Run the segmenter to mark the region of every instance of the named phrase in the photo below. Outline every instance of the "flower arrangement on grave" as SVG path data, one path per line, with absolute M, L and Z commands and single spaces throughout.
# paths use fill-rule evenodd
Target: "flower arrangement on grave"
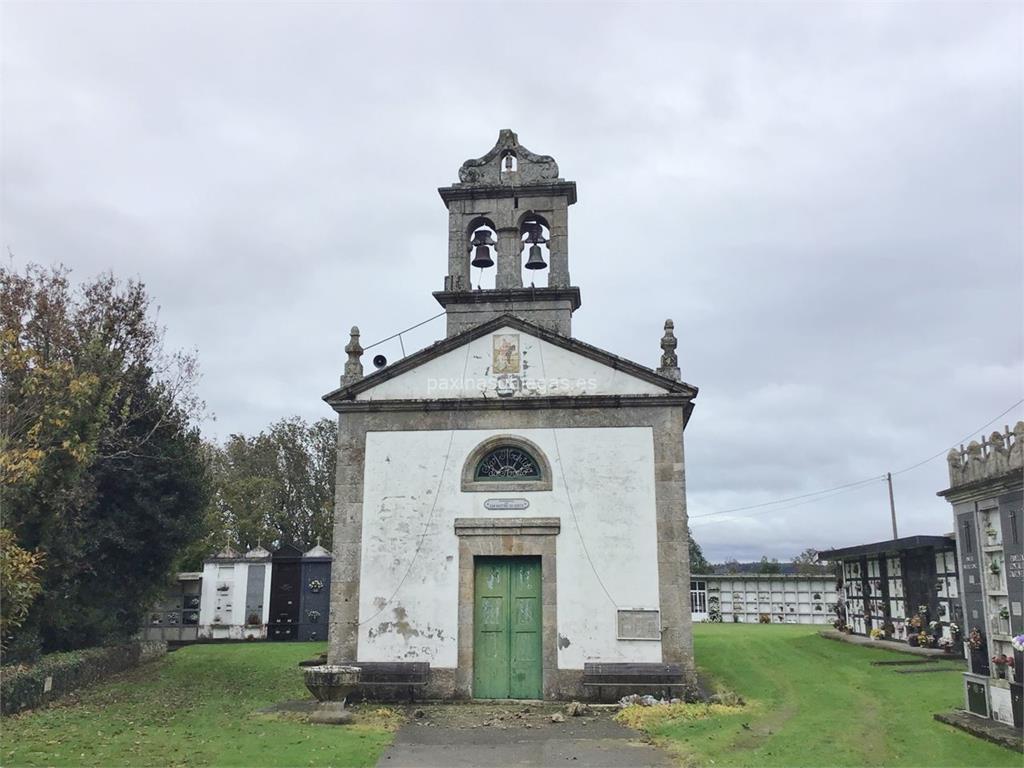
M 1024 633 L 1016 636 L 1012 638 L 1011 644 L 1014 649 L 1019 652 L 1024 652 Z
M 880 628 L 876 627 L 871 629 L 870 634 L 870 638 L 873 640 L 879 640 L 885 638 L 885 632 Z
M 991 574 L 995 575 L 999 575 L 1001 572 L 1001 568 L 1000 564 L 998 560 L 992 560 L 989 565 L 989 570 Z
M 960 634 L 960 629 L 958 625 L 953 622 L 948 623 L 949 630 L 951 635 L 954 640 L 958 638 Z
M 321 592 L 324 587 L 323 581 L 319 579 L 314 579 L 309 582 L 308 586 L 309 592 L 317 593 Z
M 1008 668 L 1012 668 L 1014 665 L 1014 661 L 1012 656 L 1008 656 L 1004 654 L 998 654 L 991 657 L 991 661 L 995 668 L 997 678 L 1003 678 L 1006 674 Z
M 308 620 L 312 623 L 317 623 L 321 616 L 321 614 L 318 610 L 311 610 L 307 612 L 307 616 Z
M 918 642 L 918 646 L 924 648 L 930 647 L 932 639 L 932 637 L 922 630 L 917 636 Z
M 941 637 L 938 642 L 939 647 L 943 649 L 946 653 L 952 653 L 954 648 L 954 640 L 951 638 Z
M 923 627 L 923 622 L 922 618 L 920 614 L 916 614 L 910 619 L 909 624 L 913 629 L 919 629 Z
M 995 528 L 989 523 L 986 527 L 984 532 L 990 541 L 994 541 L 997 536 L 997 532 Z
M 984 639 L 979 629 L 976 627 L 971 629 L 968 638 L 968 644 L 971 650 L 979 650 L 984 647 Z
M 1008 620 L 1010 616 L 1009 610 L 1008 606 L 1002 606 L 999 611 L 998 615 L 1000 619 Z
M 257 625 L 261 624 L 261 615 L 257 612 L 253 612 L 248 615 L 246 620 L 246 624 L 251 625 Z
M 760 624 L 767 624 L 771 623 L 771 618 L 770 614 L 766 613 L 760 613 L 758 619 Z

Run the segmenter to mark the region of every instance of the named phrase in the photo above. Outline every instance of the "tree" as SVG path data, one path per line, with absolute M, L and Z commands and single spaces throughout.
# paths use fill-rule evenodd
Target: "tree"
M 702 550 L 699 544 L 693 537 L 688 525 L 689 556 L 690 570 L 691 574 L 708 574 L 713 572 L 713 568 L 704 557 Z
M 319 542 L 329 546 L 332 533 L 337 426 L 334 420 L 322 419 L 309 424 L 297 416 L 277 422 L 254 437 L 239 434 L 231 435 L 223 447 L 210 446 L 215 496 L 209 516 L 206 554 L 227 545 L 244 550 L 260 544 L 267 546 L 289 542 L 306 549 Z
M 826 564 L 819 562 L 817 557 L 818 551 L 813 548 L 808 548 L 792 559 L 797 574 L 814 575 L 830 574 L 830 569 Z
M 722 565 L 725 574 L 738 574 L 742 572 L 742 567 L 738 560 L 734 558 L 726 560 Z
M 762 556 L 756 572 L 760 574 L 780 574 L 782 569 L 776 557 L 769 560 L 767 556 Z
M 14 534 L 9 530 L 0 528 L 0 641 L 4 640 L 24 623 L 32 604 L 41 590 L 39 575 L 44 559 L 43 553 L 27 551 L 16 545 Z
M 79 647 L 135 632 L 144 609 L 164 583 L 178 550 L 197 535 L 208 495 L 207 475 L 195 422 L 202 417 L 202 403 L 194 396 L 195 362 L 193 356 L 163 352 L 163 332 L 149 317 L 150 300 L 141 281 L 120 282 L 110 274 L 73 288 L 66 269 L 29 266 L 22 275 L 8 269 L 0 270 L 0 356 L 2 422 L 0 452 L 6 520 L 21 547 L 45 552 L 41 591 L 26 620 L 25 630 L 38 631 L 47 650 Z

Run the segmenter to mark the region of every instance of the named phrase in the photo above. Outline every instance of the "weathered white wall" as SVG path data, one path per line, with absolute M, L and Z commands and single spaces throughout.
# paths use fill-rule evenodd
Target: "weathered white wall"
M 581 669 L 585 661 L 661 661 L 660 641 L 617 641 L 617 610 L 604 593 L 594 572 L 595 567 L 619 608 L 659 608 L 652 431 L 648 428 L 576 428 L 562 429 L 432 431 L 368 433 L 366 445 L 358 659 L 368 661 L 403 660 L 429 661 L 434 667 L 457 667 L 458 545 L 453 522 L 458 517 L 560 517 L 561 531 L 557 538 L 557 603 L 560 669 Z M 463 463 L 479 443 L 498 434 L 516 434 L 531 440 L 543 450 L 552 467 L 553 487 L 550 492 L 463 493 L 459 488 Z M 486 510 L 483 503 L 489 498 L 527 498 L 531 506 L 525 511 Z M 594 565 L 592 569 L 581 546 L 581 532 Z M 569 503 L 570 495 L 580 526 L 575 525 Z M 422 535 L 420 555 L 413 557 Z
M 272 572 L 271 562 L 265 561 L 251 564 L 265 566 L 262 627 L 244 629 L 246 596 L 249 562 L 244 560 L 229 562 L 204 562 L 200 609 L 199 636 L 205 638 L 226 638 L 241 639 L 247 635 L 264 638 L 269 614 L 270 585 Z M 225 581 L 230 583 L 231 610 L 225 613 L 221 610 L 222 621 L 214 624 L 214 617 L 217 612 L 218 599 L 217 586 Z M 232 566 L 232 579 L 225 579 L 219 575 L 221 566 Z
M 665 389 L 596 361 L 511 328 L 507 328 L 474 340 L 464 346 L 426 362 L 412 371 L 399 375 L 357 395 L 356 400 L 463 398 L 498 398 L 500 389 L 505 391 L 514 386 L 514 397 L 535 395 L 664 394 Z M 519 373 L 498 375 L 493 372 L 493 335 L 518 334 L 520 341 L 521 369 Z

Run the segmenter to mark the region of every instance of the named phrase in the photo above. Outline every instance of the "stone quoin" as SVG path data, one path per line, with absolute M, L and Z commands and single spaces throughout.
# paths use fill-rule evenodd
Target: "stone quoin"
M 599 694 L 586 683 L 585 664 L 649 665 L 658 675 L 676 674 L 681 685 L 694 681 L 683 437 L 698 390 L 681 380 L 673 322 L 652 323 L 651 356 L 662 350 L 656 370 L 571 338 L 571 319 L 582 302 L 569 274 L 568 207 L 576 202 L 576 184 L 561 178 L 554 158 L 529 152 L 511 130 L 501 130 L 497 144 L 483 157 L 463 163 L 457 183 L 439 190 L 449 214 L 448 271 L 435 297 L 447 314 L 446 338 L 363 377 L 358 328 L 352 328 L 340 387 L 323 397 L 338 414 L 339 424 L 328 663 L 339 664 L 430 666 L 421 696 L 441 698 L 594 698 Z M 494 287 L 481 288 L 479 275 L 495 269 Z

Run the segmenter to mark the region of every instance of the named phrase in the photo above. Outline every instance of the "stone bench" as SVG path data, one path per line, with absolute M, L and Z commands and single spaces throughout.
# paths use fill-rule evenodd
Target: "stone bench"
M 596 690 L 598 700 L 604 700 L 607 695 L 615 701 L 628 694 L 648 694 L 665 698 L 684 695 L 689 687 L 681 666 L 677 664 L 651 663 L 584 663 L 583 686 Z
M 340 662 L 343 664 L 357 666 L 362 670 L 358 689 L 349 699 L 353 701 L 414 701 L 418 692 L 428 684 L 430 662 L 358 662 Z

